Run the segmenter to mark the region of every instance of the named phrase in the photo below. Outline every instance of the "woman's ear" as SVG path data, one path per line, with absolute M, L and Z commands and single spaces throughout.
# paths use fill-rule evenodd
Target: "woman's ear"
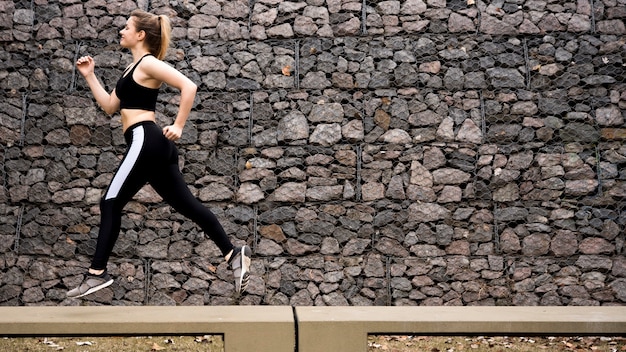
M 140 30 L 138 33 L 138 40 L 144 40 L 146 36 L 146 32 L 144 30 Z

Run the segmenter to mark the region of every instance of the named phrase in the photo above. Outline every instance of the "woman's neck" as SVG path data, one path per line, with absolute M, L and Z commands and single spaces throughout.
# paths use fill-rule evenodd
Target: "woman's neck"
M 140 48 L 132 48 L 131 51 L 133 58 L 133 62 L 136 62 L 144 56 L 150 53 L 149 51 L 142 47 Z

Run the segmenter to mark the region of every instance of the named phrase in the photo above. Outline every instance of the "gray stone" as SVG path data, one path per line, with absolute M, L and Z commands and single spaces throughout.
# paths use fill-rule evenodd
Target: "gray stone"
M 315 127 L 314 131 L 310 134 L 309 142 L 313 144 L 318 144 L 324 146 L 329 146 L 333 145 L 341 140 L 341 125 L 334 123 L 336 124 L 320 124 Z
M 624 118 L 623 114 L 618 107 L 613 105 L 606 107 L 602 108 L 598 108 L 595 113 L 595 118 L 598 124 L 602 126 L 618 126 L 624 124 Z
M 498 68 L 491 68 L 486 70 L 487 77 L 490 79 L 491 83 L 494 87 L 503 88 L 521 88 L 525 87 L 524 79 L 518 70 L 514 69 Z

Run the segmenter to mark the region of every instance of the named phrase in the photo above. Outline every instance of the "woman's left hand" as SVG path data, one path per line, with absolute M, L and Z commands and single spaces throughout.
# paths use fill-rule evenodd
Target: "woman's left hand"
M 166 138 L 172 141 L 177 141 L 175 140 L 181 139 L 180 138 L 182 134 L 182 128 L 179 127 L 175 125 L 170 125 L 163 128 L 163 133 Z

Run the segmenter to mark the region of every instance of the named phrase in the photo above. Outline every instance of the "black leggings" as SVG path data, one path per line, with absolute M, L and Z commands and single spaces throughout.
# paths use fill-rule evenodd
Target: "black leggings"
M 100 204 L 101 214 L 101 221 L 95 254 L 90 268 L 97 270 L 105 269 L 120 231 L 122 213 L 122 209 L 145 184 L 149 183 L 162 198 L 177 211 L 194 221 L 216 244 L 224 255 L 233 250 L 233 246 L 216 216 L 192 195 L 183 178 L 178 166 L 178 152 L 174 143 L 164 136 L 161 128 L 151 121 L 143 121 L 128 128 L 124 134 L 128 148 Z

